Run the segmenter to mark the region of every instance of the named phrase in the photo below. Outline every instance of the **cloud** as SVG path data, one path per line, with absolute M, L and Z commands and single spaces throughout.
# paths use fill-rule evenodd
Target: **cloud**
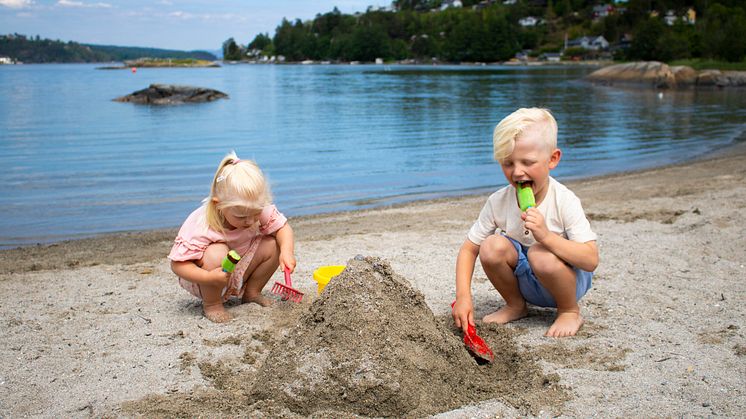
M 111 4 L 99 2 L 95 3 L 85 3 L 81 1 L 73 0 L 58 0 L 57 5 L 62 7 L 81 8 L 110 8 L 114 7 Z
M 33 0 L 0 0 L 0 6 L 2 6 L 10 8 L 19 9 L 29 7 L 33 5 L 34 4 Z
M 246 17 L 238 14 L 230 13 L 217 14 L 203 13 L 196 14 L 182 11 L 176 11 L 168 13 L 168 17 L 176 18 L 183 20 L 194 20 L 192 19 L 207 21 L 231 21 L 240 22 L 247 21 Z

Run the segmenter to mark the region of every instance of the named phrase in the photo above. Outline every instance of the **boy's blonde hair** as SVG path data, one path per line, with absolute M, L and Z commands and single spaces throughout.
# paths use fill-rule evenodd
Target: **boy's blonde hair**
M 520 108 L 501 120 L 495 128 L 493 135 L 493 141 L 494 159 L 501 163 L 512 154 L 515 144 L 515 139 L 527 129 L 535 124 L 542 124 L 543 128 L 541 137 L 545 142 L 550 152 L 557 148 L 557 137 L 558 129 L 556 121 L 548 109 L 540 108 Z
M 240 160 L 233 150 L 223 158 L 219 165 L 212 182 L 210 194 L 206 201 L 206 216 L 209 227 L 220 232 L 224 229 L 225 219 L 223 212 L 226 208 L 239 207 L 254 211 L 260 211 L 272 202 L 270 187 L 262 171 L 254 161 L 248 160 Z M 216 197 L 219 202 L 214 202 Z

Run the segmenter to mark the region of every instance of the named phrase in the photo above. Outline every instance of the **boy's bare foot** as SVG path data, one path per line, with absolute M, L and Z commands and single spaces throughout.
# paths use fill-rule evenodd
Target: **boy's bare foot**
M 485 323 L 491 323 L 504 324 L 527 316 L 528 312 L 527 308 L 525 305 L 521 308 L 516 308 L 506 305 L 496 311 L 492 313 L 485 316 L 482 320 Z
M 261 294 L 257 294 L 256 296 L 250 296 L 245 294 L 242 298 L 242 303 L 255 303 L 263 307 L 267 307 L 272 305 L 272 300 L 267 298 Z
M 218 323 L 224 323 L 232 320 L 233 316 L 225 310 L 222 304 L 211 305 L 203 306 L 203 311 L 207 319 L 213 322 Z
M 584 318 L 577 312 L 559 312 L 554 322 L 545 334 L 545 336 L 552 337 L 561 337 L 574 336 L 578 331 L 584 322 Z

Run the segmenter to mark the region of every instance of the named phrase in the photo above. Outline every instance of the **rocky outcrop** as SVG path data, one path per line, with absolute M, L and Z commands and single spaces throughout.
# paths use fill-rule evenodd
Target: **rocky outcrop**
M 129 102 L 139 104 L 162 105 L 171 105 L 187 103 L 195 103 L 208 102 L 223 98 L 228 98 L 228 95 L 217 90 L 205 88 L 179 85 L 152 84 L 148 88 L 140 90 L 124 96 L 112 100 L 119 102 Z
M 620 83 L 633 83 L 665 88 L 675 86 L 675 77 L 669 66 L 663 63 L 652 61 L 654 62 L 636 62 L 613 65 L 605 67 L 595 71 L 586 77 L 588 80 L 605 84 Z
M 734 86 L 746 86 L 746 72 L 740 71 L 730 71 L 710 70 L 703 70 L 698 74 L 697 84 L 703 86 L 715 86 L 719 87 Z
M 635 62 L 613 65 L 602 68 L 590 74 L 587 78 L 591 82 L 610 85 L 615 83 L 626 84 L 634 84 L 659 88 L 696 87 L 715 86 L 719 87 L 734 86 L 746 86 L 746 72 L 735 71 L 703 70 L 699 72 L 687 66 L 675 66 L 671 67 L 664 63 L 652 61 L 650 62 Z

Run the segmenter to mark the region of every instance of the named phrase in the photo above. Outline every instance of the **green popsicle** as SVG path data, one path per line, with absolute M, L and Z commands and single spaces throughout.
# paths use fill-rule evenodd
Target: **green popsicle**
M 241 258 L 239 254 L 235 250 L 230 250 L 226 256 L 223 260 L 221 265 L 224 272 L 232 273 L 235 268 L 236 264 L 238 263 Z
M 535 199 L 531 186 L 522 187 L 519 183 L 516 187 L 517 191 L 517 195 L 519 206 L 522 212 L 525 212 L 528 208 L 536 206 Z

